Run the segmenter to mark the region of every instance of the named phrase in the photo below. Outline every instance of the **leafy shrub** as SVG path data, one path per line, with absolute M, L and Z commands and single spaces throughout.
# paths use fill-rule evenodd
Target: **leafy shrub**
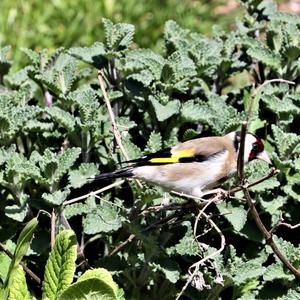
M 0 240 L 9 248 L 14 248 L 14 242 L 23 222 L 37 214 L 38 210 L 49 211 L 56 226 L 73 227 L 78 237 L 78 255 L 82 261 L 86 257 L 91 266 L 103 267 L 112 272 L 128 299 L 174 299 L 184 286 L 188 267 L 219 248 L 219 237 L 203 220 L 198 224 L 199 244 L 195 241 L 193 234 L 195 215 L 192 209 L 186 207 L 181 198 L 170 195 L 171 202 L 181 205 L 178 211 L 165 210 L 159 206 L 163 199 L 162 191 L 157 187 L 141 186 L 134 181 L 116 183 L 112 191 L 89 193 L 112 183 L 104 181 L 87 185 L 90 177 L 98 173 L 114 170 L 124 158 L 116 146 L 114 133 L 104 99 L 104 90 L 99 87 L 96 70 L 101 70 L 123 144 L 130 159 L 173 145 L 180 141 L 202 135 L 222 135 L 238 128 L 252 106 L 248 129 L 266 138 L 266 147 L 280 173 L 278 177 L 264 181 L 251 190 L 261 217 L 268 229 L 276 226 L 282 212 L 287 223 L 294 224 L 299 223 L 300 139 L 298 123 L 300 118 L 299 93 L 300 17 L 278 12 L 273 2 L 243 1 L 246 11 L 244 18 L 237 21 L 236 30 L 227 33 L 215 26 L 213 37 L 209 38 L 181 27 L 174 21 L 167 21 L 164 32 L 165 54 L 161 55 L 149 49 L 131 49 L 135 28 L 129 24 L 115 24 L 104 18 L 105 42 L 96 42 L 90 47 L 76 47 L 68 49 L 58 49 L 51 56 L 46 49 L 38 53 L 28 49 L 22 50 L 29 60 L 28 66 L 15 73 L 8 73 L 12 62 L 6 59 L 9 48 L 2 48 L 0 56 L 0 136 L 0 173 L 1 197 Z M 213 299 L 217 297 L 247 299 L 262 298 L 293 299 L 299 297 L 298 283 L 292 274 L 283 266 L 263 240 L 253 220 L 248 216 L 245 204 L 237 193 L 236 198 L 212 207 L 208 212 L 215 220 L 225 237 L 227 249 L 200 266 L 197 278 L 184 294 L 190 299 Z M 41 214 L 41 221 L 26 258 L 29 265 L 41 278 L 49 251 L 50 220 Z M 299 267 L 299 241 L 296 230 L 280 226 L 274 235 L 277 243 L 293 265 Z M 250 182 L 268 173 L 268 166 L 262 162 L 252 161 L 245 170 Z M 1 252 L 1 269 L 7 269 L 10 260 Z M 42 293 L 30 281 L 28 290 Z M 0 277 L 4 285 L 6 276 L 0 271 Z M 226 184 L 233 185 L 233 179 Z

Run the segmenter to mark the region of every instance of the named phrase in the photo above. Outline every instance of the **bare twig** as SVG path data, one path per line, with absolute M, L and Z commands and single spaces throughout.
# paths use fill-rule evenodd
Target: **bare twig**
M 272 235 L 266 228 L 263 223 L 251 198 L 248 188 L 248 184 L 245 183 L 244 170 L 243 171 L 244 165 L 239 163 L 239 168 L 238 172 L 240 179 L 240 184 L 242 188 L 248 205 L 252 216 L 257 226 L 263 235 L 267 243 L 272 249 L 275 254 L 289 270 L 293 273 L 296 278 L 300 279 L 300 272 L 294 267 L 280 250 L 277 246 L 272 237 Z M 240 151 L 243 144 L 244 146 L 245 135 L 241 135 L 241 142 Z M 246 132 L 247 127 L 247 123 L 242 123 L 242 132 L 244 131 Z M 243 153 L 239 152 L 238 160 L 243 159 Z
M 248 184 L 247 183 L 247 188 L 250 188 L 261 183 L 262 182 L 269 179 L 270 178 L 277 175 L 277 174 L 281 172 L 278 169 L 272 168 L 269 174 L 266 175 L 259 179 L 252 182 Z M 228 191 L 229 195 L 231 195 L 235 193 L 243 190 L 244 189 L 240 186 L 238 186 L 233 188 Z
M 53 248 L 55 243 L 56 231 L 56 212 L 54 208 L 52 209 L 51 218 L 51 248 Z
M 280 210 L 280 215 L 279 219 L 277 223 L 269 232 L 271 235 L 279 228 L 277 227 L 283 226 L 287 227 L 292 230 L 297 228 L 300 227 L 300 223 L 296 224 L 297 225 L 292 225 L 288 223 L 285 223 L 284 221 L 283 214 Z
M 41 279 L 32 271 L 22 262 L 20 262 L 20 264 L 24 270 L 29 276 L 31 278 L 39 285 L 41 285 Z M 13 258 L 13 254 L 1 243 L 0 244 L 0 251 L 2 251 L 8 256 L 12 259 Z
M 108 95 L 106 91 L 104 80 L 103 81 L 104 75 L 102 70 L 99 70 L 98 73 L 98 79 L 103 95 L 105 103 L 107 107 L 110 118 L 112 123 L 113 131 L 114 136 L 117 143 L 120 149 L 122 154 L 127 161 L 129 160 L 129 157 L 126 150 L 123 145 L 121 135 L 119 131 L 116 123 L 114 114 L 109 100 Z M 136 181 L 139 187 L 141 188 L 143 187 L 141 183 L 136 178 Z
M 237 164 L 237 168 L 239 177 L 244 180 L 244 157 L 245 139 L 247 131 L 247 122 L 243 122 L 242 124 L 240 136 L 240 142 L 238 159 Z
M 205 214 L 203 210 L 199 212 L 199 214 L 201 213 L 210 224 L 217 232 L 220 236 L 221 240 L 221 244 L 219 249 L 216 251 L 205 257 L 199 261 L 195 263 L 189 267 L 189 272 L 190 274 L 188 279 L 186 283 L 176 298 L 176 300 L 177 300 L 182 296 L 184 292 L 193 280 L 199 271 L 200 267 L 203 263 L 217 255 L 222 252 L 225 247 L 225 238 L 222 232 L 216 224 L 211 220 L 207 214 Z M 193 271 L 190 270 L 194 269 L 193 270 Z
M 123 242 L 114 249 L 109 255 L 110 256 L 112 256 L 116 254 L 122 250 L 124 248 L 131 242 L 135 239 L 136 235 L 132 234 L 130 234 L 130 236 Z
M 90 192 L 90 193 L 83 195 L 82 196 L 71 199 L 64 202 L 64 205 L 68 205 L 82 200 L 87 198 L 91 196 L 94 196 L 98 194 L 113 188 L 120 185 L 124 183 L 125 180 L 119 180 L 98 190 Z
M 254 90 L 253 95 L 254 96 L 259 93 L 261 89 L 265 86 L 270 83 L 276 82 L 280 82 L 287 83 L 293 85 L 295 85 L 295 82 L 287 80 L 280 78 L 276 78 L 278 79 L 274 79 L 268 80 L 262 83 L 258 88 Z

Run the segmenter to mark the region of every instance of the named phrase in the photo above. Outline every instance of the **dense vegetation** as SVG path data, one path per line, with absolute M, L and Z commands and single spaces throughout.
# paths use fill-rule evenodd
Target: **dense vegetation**
M 213 220 L 225 238 L 225 249 L 200 265 L 195 278 L 184 292 L 186 299 L 268 299 L 296 299 L 300 297 L 298 280 L 278 259 L 266 244 L 248 210 L 242 192 L 237 192 L 234 197 L 212 205 L 204 211 L 208 218 L 197 219 L 191 201 L 169 194 L 170 210 L 161 205 L 164 197 L 161 188 L 134 181 L 118 181 L 109 189 L 104 189 L 111 181 L 89 183 L 89 178 L 95 174 L 115 170 L 127 156 L 132 159 L 197 136 L 222 135 L 238 128 L 249 115 L 248 129 L 264 138 L 266 147 L 279 174 L 251 188 L 251 194 L 263 222 L 272 231 L 275 242 L 295 268 L 300 268 L 299 229 L 286 226 L 275 226 L 285 222 L 292 225 L 299 223 L 300 179 L 300 93 L 299 89 L 300 69 L 300 17 L 277 11 L 272 1 L 244 1 L 245 15 L 229 33 L 216 25 L 211 38 L 182 27 L 174 21 L 167 21 L 164 30 L 164 54 L 149 49 L 137 48 L 138 38 L 134 39 L 135 26 L 125 23 L 115 23 L 103 18 L 104 38 L 88 47 L 58 48 L 53 53 L 46 49 L 38 51 L 22 48 L 22 61 L 28 64 L 17 71 L 10 71 L 14 64 L 8 58 L 10 47 L 2 48 L 0 54 L 0 270 L 1 297 L 11 299 L 32 299 L 33 293 L 37 298 L 68 299 L 82 291 L 113 299 L 175 299 L 188 280 L 188 267 L 220 249 L 220 236 L 208 220 Z M 246 178 L 251 182 L 269 173 L 269 167 L 264 162 L 254 161 L 246 166 Z M 27 276 L 19 265 L 21 260 L 38 276 L 35 280 Z M 233 178 L 223 185 L 228 188 L 237 185 L 237 180 Z M 117 125 L 112 127 L 110 105 Z M 118 148 L 120 139 L 125 150 Z M 44 280 L 42 289 L 38 278 Z M 106 270 L 113 274 L 114 282 Z M 197 224 L 197 239 L 194 231 Z M 104 188 L 102 192 L 92 192 Z

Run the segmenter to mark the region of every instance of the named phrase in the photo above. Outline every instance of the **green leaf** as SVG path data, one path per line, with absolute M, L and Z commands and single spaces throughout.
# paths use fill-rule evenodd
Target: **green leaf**
M 66 218 L 70 218 L 74 216 L 79 215 L 86 214 L 92 211 L 97 208 L 95 201 L 95 197 L 93 196 L 89 196 L 85 202 L 86 203 L 76 203 L 68 205 L 65 207 L 64 211 Z
M 62 204 L 66 199 L 70 193 L 70 190 L 67 189 L 62 191 L 60 190 L 58 190 L 52 193 L 44 193 L 42 194 L 42 198 L 49 204 L 53 206 L 57 206 Z
M 87 234 L 95 234 L 101 232 L 113 232 L 121 228 L 123 220 L 118 213 L 117 209 L 112 205 L 105 203 L 99 205 L 85 217 L 83 221 L 84 231 Z
M 179 100 L 174 100 L 170 101 L 165 105 L 161 104 L 155 97 L 151 96 L 149 98 L 154 108 L 156 115 L 158 121 L 162 122 L 179 113 L 180 107 L 181 105 Z
M 88 270 L 81 276 L 80 276 L 77 282 L 78 282 L 92 278 L 96 278 L 102 281 L 108 285 L 113 290 L 115 298 L 119 300 L 124 299 L 124 295 L 122 296 L 121 296 L 123 292 L 122 289 L 119 289 L 118 285 L 114 282 L 112 276 L 109 271 L 103 268 L 97 268 L 92 270 Z
M 25 300 L 29 300 L 33 299 L 29 292 L 26 281 L 24 269 L 20 265 L 16 267 L 13 278 L 12 278 L 10 287 L 8 300 L 18 300 L 20 299 Z
M 231 203 L 227 203 L 223 202 L 219 204 L 218 203 L 217 207 L 221 214 L 223 214 L 225 218 L 229 221 L 233 227 L 234 231 L 241 231 L 243 228 L 247 220 L 247 210 L 245 210 L 244 206 L 235 204 L 230 202 Z
M 129 47 L 132 41 L 134 34 L 135 30 L 134 26 L 130 24 L 122 23 L 113 24 L 110 20 L 103 18 L 102 19 L 102 20 L 105 30 L 106 43 L 109 48 L 113 50 L 117 50 L 118 51 L 123 50 Z
M 69 171 L 69 181 L 72 187 L 74 188 L 78 188 L 82 186 L 88 182 L 89 178 L 99 173 L 98 169 L 96 165 L 97 164 L 89 163 L 82 163 L 78 169 L 79 170 L 73 170 Z
M 24 221 L 24 220 L 27 215 L 28 211 L 28 207 L 27 205 L 23 205 L 19 206 L 15 204 L 16 205 L 10 205 L 5 207 L 4 211 L 6 216 L 18 222 L 20 222 Z
M 7 276 L 8 271 L 10 266 L 11 260 L 11 259 L 8 255 L 1 251 L 0 254 L 0 279 L 4 282 Z M 6 249 L 13 253 L 15 249 L 15 244 L 10 240 L 8 240 L 4 245 Z
M 263 276 L 263 278 L 265 281 L 284 280 L 292 281 L 294 279 L 294 275 L 291 274 L 284 270 L 283 265 L 281 262 L 277 262 L 272 264 L 266 269 L 266 271 Z
M 18 267 L 22 259 L 26 254 L 33 236 L 35 230 L 38 224 L 38 220 L 37 218 L 33 218 L 32 220 L 28 222 L 21 232 L 17 241 L 16 246 L 13 257 L 10 264 L 6 279 L 3 285 L 4 289 L 4 295 L 5 295 L 4 299 L 6 299 L 11 287 L 13 279 L 14 279 L 16 272 L 18 273 Z
M 87 300 L 85 299 L 94 300 L 115 300 L 117 299 L 112 288 L 107 284 L 101 280 L 94 278 L 90 278 L 85 280 L 79 281 L 73 284 L 69 287 L 65 289 L 62 293 L 56 300 Z
M 150 136 L 145 149 L 145 153 L 152 153 L 157 151 L 161 149 L 162 147 L 162 138 L 160 133 L 157 133 L 153 131 L 154 132 L 151 132 Z
M 268 174 L 270 169 L 269 168 L 267 163 L 263 161 L 258 160 L 254 160 L 247 164 L 245 171 L 246 177 L 249 181 L 250 182 L 252 182 Z M 250 188 L 252 192 L 261 192 L 266 190 L 270 190 L 276 187 L 280 186 L 280 182 L 274 177 L 271 178 L 260 183 Z
M 64 128 L 68 131 L 73 131 L 75 126 L 75 122 L 74 118 L 71 114 L 64 110 L 58 107 L 54 106 L 46 108 L 46 112 L 52 117 L 54 121 L 58 123 L 59 125 L 60 126 Z
M 174 284 L 179 280 L 180 276 L 180 269 L 177 263 L 170 259 L 164 259 L 162 258 L 154 262 L 153 265 L 155 268 L 156 269 L 164 273 L 165 277 L 172 283 Z
M 272 129 L 277 148 L 278 151 L 281 158 L 285 158 L 292 153 L 292 152 L 296 146 L 296 145 L 300 143 L 300 136 L 294 133 L 290 133 L 286 132 L 279 127 L 275 125 L 272 125 Z
M 128 135 L 124 138 L 122 139 L 123 145 L 125 148 L 129 157 L 129 159 L 136 159 L 140 157 L 141 157 L 142 153 L 141 149 L 137 146 L 131 141 L 129 136 Z
M 187 227 L 187 230 L 183 238 L 174 246 L 167 248 L 167 252 L 169 255 L 178 254 L 183 256 L 184 255 L 192 256 L 201 254 L 200 253 L 199 248 L 199 246 L 195 240 L 191 226 L 192 225 L 188 222 L 184 222 L 184 224 L 183 225 Z
M 101 67 L 103 59 L 100 57 L 106 54 L 106 51 L 103 43 L 97 42 L 90 47 L 82 47 L 70 48 L 68 51 L 69 54 L 87 63 L 96 67 Z
M 247 54 L 253 58 L 263 63 L 268 66 L 272 67 L 276 70 L 278 70 L 280 68 L 281 64 L 281 57 L 277 54 L 276 54 L 267 48 L 263 47 L 252 47 L 254 48 L 250 48 L 247 50 Z
M 76 147 L 72 148 L 69 148 L 64 151 L 60 156 L 58 162 L 58 166 L 59 168 L 57 174 L 58 178 L 60 178 L 69 171 L 69 170 L 73 165 L 81 153 L 81 149 L 79 148 L 74 148 Z
M 77 257 L 77 247 L 76 236 L 72 230 L 64 230 L 59 233 L 56 238 L 55 244 L 51 252 L 46 264 L 45 271 L 45 276 L 43 284 L 43 292 L 42 299 L 48 299 L 52 300 L 57 299 L 62 292 L 72 283 L 75 270 L 76 266 L 75 261 Z

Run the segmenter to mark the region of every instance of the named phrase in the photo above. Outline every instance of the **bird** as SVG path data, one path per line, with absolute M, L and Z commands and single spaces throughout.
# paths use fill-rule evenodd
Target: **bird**
M 222 136 L 218 136 L 202 137 L 189 140 L 169 148 L 161 150 L 157 152 L 146 155 L 140 158 L 127 161 L 128 166 L 109 173 L 104 173 L 94 176 L 92 180 L 96 180 L 132 177 L 153 184 L 160 186 L 169 191 L 174 191 L 201 198 L 205 193 L 219 185 L 237 171 L 237 163 L 240 147 L 240 143 L 241 135 L 239 131 L 234 131 Z M 244 162 L 245 164 L 255 159 L 259 159 L 271 164 L 269 156 L 265 150 L 262 140 L 254 134 L 250 133 L 246 133 L 244 151 Z

